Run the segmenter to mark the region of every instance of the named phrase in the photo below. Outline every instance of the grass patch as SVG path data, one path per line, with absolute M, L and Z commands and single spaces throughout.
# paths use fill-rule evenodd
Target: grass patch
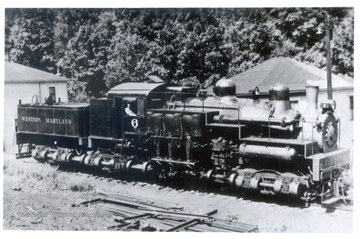
M 94 189 L 93 185 L 92 185 L 88 183 L 78 183 L 80 184 L 75 184 L 70 186 L 70 190 L 74 192 L 78 192 L 93 191 Z
M 33 179 L 39 181 L 53 181 L 57 179 L 59 174 L 58 169 L 59 168 L 48 165 L 43 165 L 45 166 L 41 168 L 44 170 L 38 171 L 35 169 L 31 169 L 31 168 L 27 171 L 25 173 L 26 178 L 29 179 Z
M 94 190 L 94 186 L 88 182 L 88 180 L 82 178 L 78 178 L 77 176 L 70 173 L 63 172 L 59 170 L 59 166 L 54 166 L 49 164 L 43 163 L 38 163 L 34 162 L 28 163 L 21 161 L 23 159 L 15 159 L 15 157 L 8 157 L 4 161 L 3 167 L 4 177 L 8 176 L 15 177 L 17 182 L 21 185 L 25 184 L 32 187 L 47 191 L 56 190 L 69 190 L 73 192 L 86 192 Z

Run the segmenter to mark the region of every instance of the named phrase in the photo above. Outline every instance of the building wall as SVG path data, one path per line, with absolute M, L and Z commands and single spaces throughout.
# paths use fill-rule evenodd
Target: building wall
M 56 97 L 59 98 L 60 97 L 62 102 L 68 102 L 67 89 L 66 82 L 54 83 L 11 83 L 7 82 L 5 85 L 4 113 L 4 148 L 5 152 L 13 153 L 17 150 L 16 146 L 15 123 L 15 118 L 17 118 L 17 107 L 20 98 L 23 104 L 32 103 L 33 96 L 41 94 L 42 98 L 48 97 L 49 93 L 49 87 L 55 87 L 56 91 Z
M 336 117 L 340 119 L 340 146 L 343 147 L 348 147 L 346 148 L 352 147 L 354 134 L 353 131 L 353 111 L 350 106 L 351 106 L 350 101 L 350 96 L 353 96 L 353 90 L 347 89 L 349 90 L 343 90 L 333 91 L 333 98 L 336 102 L 336 106 L 335 113 Z M 303 113 L 307 107 L 307 103 L 306 96 L 305 94 L 301 96 L 291 97 L 291 101 L 297 101 L 298 105 L 294 104 L 294 108 L 298 110 Z M 320 112 L 319 104 L 327 100 L 327 91 L 320 91 L 318 99 L 318 108 Z
M 42 83 L 40 88 L 40 92 L 43 97 L 48 97 L 49 95 L 49 87 L 55 87 L 56 91 L 56 102 L 58 102 L 59 97 L 61 100 L 61 102 L 67 102 L 68 100 L 68 95 L 67 90 L 66 83 Z
M 334 91 L 333 94 L 333 98 L 336 102 L 336 107 L 335 112 L 337 116 L 341 118 L 341 120 L 348 121 L 352 120 L 352 113 L 350 109 L 350 98 L 353 94 L 353 90 L 344 90 L 342 91 Z M 304 94 L 303 96 L 295 97 L 291 97 L 291 100 L 300 102 L 298 104 L 298 110 L 303 113 L 306 109 L 307 105 L 306 97 Z M 327 92 L 325 91 L 321 91 L 320 93 L 319 91 L 318 104 L 318 108 L 320 104 L 320 103 L 326 101 L 327 99 Z

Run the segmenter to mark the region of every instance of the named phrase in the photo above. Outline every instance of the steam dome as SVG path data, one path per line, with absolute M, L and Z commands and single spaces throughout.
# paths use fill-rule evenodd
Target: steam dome
M 235 82 L 229 79 L 222 79 L 218 81 L 217 80 L 214 90 L 215 95 L 220 96 L 218 97 L 229 96 L 235 96 L 236 92 L 236 87 Z

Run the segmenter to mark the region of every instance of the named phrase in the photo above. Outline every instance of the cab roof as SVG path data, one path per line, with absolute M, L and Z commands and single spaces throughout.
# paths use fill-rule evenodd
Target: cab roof
M 144 82 L 130 82 L 128 83 L 123 83 L 116 86 L 111 89 L 108 93 L 109 94 L 124 95 L 140 95 L 145 96 L 159 88 L 165 87 L 167 84 L 163 82 L 162 83 Z

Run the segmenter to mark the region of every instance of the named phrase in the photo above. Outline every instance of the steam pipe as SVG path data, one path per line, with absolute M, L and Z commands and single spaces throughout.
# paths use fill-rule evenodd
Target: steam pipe
M 214 116 L 213 120 L 216 122 L 220 123 L 235 124 L 258 124 L 269 125 L 267 124 L 273 125 L 288 126 L 292 125 L 299 120 L 299 119 L 301 115 L 297 112 L 293 113 L 290 118 L 278 119 L 271 118 L 269 119 L 254 119 L 244 118 L 238 119 L 227 116 L 218 115 Z

